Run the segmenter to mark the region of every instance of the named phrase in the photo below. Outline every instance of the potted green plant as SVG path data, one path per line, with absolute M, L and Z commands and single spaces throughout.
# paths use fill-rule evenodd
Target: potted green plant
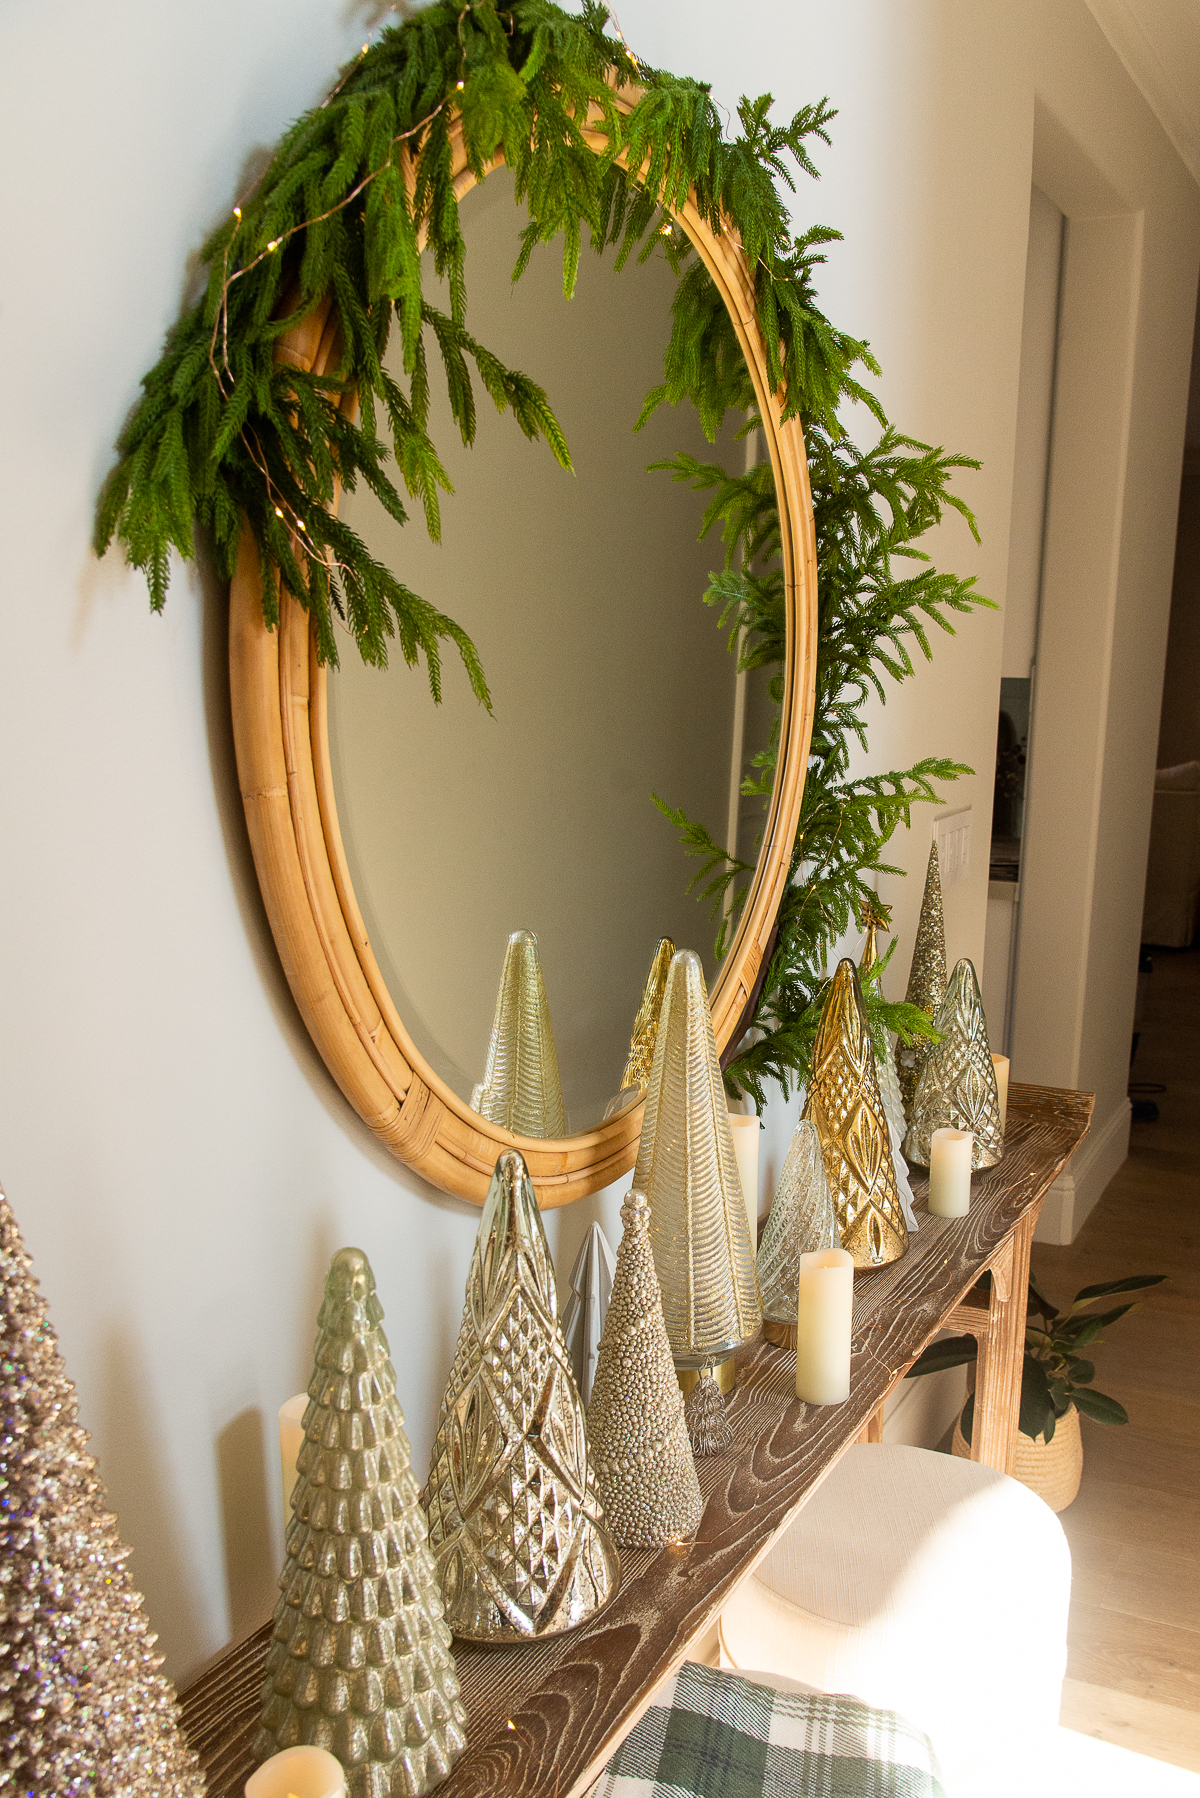
M 1095 1365 L 1083 1352 L 1102 1343 L 1104 1330 L 1136 1307 L 1135 1301 L 1099 1313 L 1093 1308 L 1104 1298 L 1146 1289 L 1162 1282 L 1167 1276 L 1137 1276 L 1083 1287 L 1065 1312 L 1056 1309 L 1030 1274 L 1017 1446 L 1012 1473 L 1060 1511 L 1076 1496 L 1083 1466 L 1079 1413 L 1102 1423 L 1125 1424 L 1129 1417 L 1120 1402 L 1092 1388 Z M 974 1335 L 963 1335 L 935 1341 L 917 1358 L 907 1378 L 975 1362 L 979 1346 Z M 974 1405 L 973 1389 L 954 1428 L 953 1452 L 965 1456 L 970 1453 Z

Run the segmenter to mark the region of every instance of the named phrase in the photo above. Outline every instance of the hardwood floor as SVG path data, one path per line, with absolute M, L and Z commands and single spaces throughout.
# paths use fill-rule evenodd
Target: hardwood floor
M 1124 1403 L 1131 1420 L 1123 1429 L 1083 1421 L 1084 1471 L 1081 1493 L 1061 1518 L 1071 1544 L 1075 1570 L 1062 1720 L 1067 1727 L 1200 1772 L 1200 952 L 1157 951 L 1150 999 L 1132 1079 L 1165 1084 L 1158 1123 L 1133 1125 L 1130 1155 L 1073 1245 L 1063 1248 L 1034 1244 L 1033 1268 L 1052 1299 L 1060 1304 L 1087 1283 L 1139 1273 L 1167 1273 L 1170 1282 L 1146 1295 L 1140 1310 L 1119 1321 L 1096 1353 L 1096 1386 Z

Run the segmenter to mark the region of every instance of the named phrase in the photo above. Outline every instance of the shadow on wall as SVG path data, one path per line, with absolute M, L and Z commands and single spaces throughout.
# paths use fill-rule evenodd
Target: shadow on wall
M 243 1410 L 219 1432 L 216 1445 L 230 1633 L 237 1641 L 258 1627 L 273 1610 L 276 1597 L 275 1556 L 268 1495 L 268 1459 L 272 1473 L 279 1459 L 268 1447 L 262 1411 L 256 1407 Z
M 190 1600 L 197 1585 L 179 1550 L 187 1534 L 168 1498 L 168 1483 L 158 1433 L 151 1427 L 154 1412 L 147 1402 L 148 1373 L 130 1350 L 134 1339 L 123 1328 L 114 1328 L 108 1338 L 101 1386 L 107 1405 L 103 1432 L 115 1468 L 137 1470 L 128 1487 L 108 1487 L 108 1504 L 116 1512 L 120 1537 L 125 1544 L 154 1544 L 146 1556 L 147 1578 L 142 1573 L 143 1557 L 134 1549 L 129 1564 L 134 1586 L 143 1593 L 152 1628 L 171 1611 L 171 1639 L 192 1642 L 205 1638 L 205 1626 Z

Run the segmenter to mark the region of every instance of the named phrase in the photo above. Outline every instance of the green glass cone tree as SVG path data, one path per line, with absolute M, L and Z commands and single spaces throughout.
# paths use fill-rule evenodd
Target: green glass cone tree
M 344 1766 L 349 1798 L 418 1798 L 442 1780 L 465 1745 L 465 1714 L 420 1503 L 372 1271 L 362 1251 L 347 1247 L 334 1256 L 318 1318 L 318 1333 L 279 1599 L 264 1673 L 262 1718 L 254 1749 L 258 1759 L 303 1742 L 325 1747 Z

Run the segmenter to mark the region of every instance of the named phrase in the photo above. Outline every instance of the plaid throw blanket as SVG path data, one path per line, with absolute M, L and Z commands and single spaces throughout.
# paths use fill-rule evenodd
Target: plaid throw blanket
M 685 1662 L 610 1760 L 590 1798 L 945 1798 L 934 1751 L 926 1736 L 894 1712 L 876 1709 L 853 1697 L 779 1692 L 728 1672 Z

